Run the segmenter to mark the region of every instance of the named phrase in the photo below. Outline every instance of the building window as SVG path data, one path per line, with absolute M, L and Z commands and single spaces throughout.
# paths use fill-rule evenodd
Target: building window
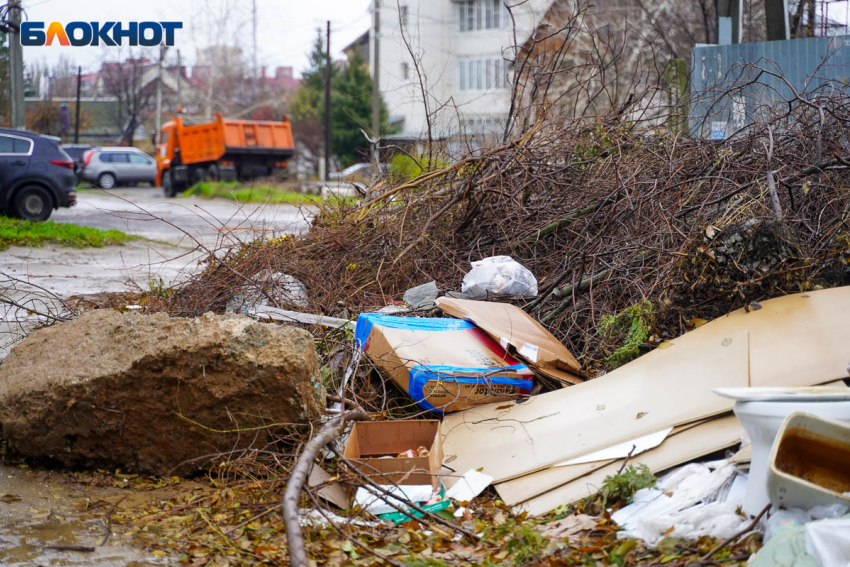
M 407 62 L 403 62 L 402 64 L 401 62 L 401 71 L 402 77 L 405 81 L 409 79 L 409 65 Z
M 404 28 L 408 26 L 408 7 L 407 5 L 403 5 L 401 6 L 400 7 L 400 18 L 401 24 Z
M 502 0 L 465 0 L 457 3 L 458 11 L 458 31 L 463 32 L 506 28 L 509 20 L 506 8 Z
M 509 65 L 502 58 L 492 58 L 488 59 L 461 59 L 458 63 L 458 86 L 460 91 L 487 91 L 508 88 L 510 84 L 507 76 L 510 71 Z
M 483 134 L 503 131 L 507 121 L 506 117 L 500 116 L 488 116 L 484 117 L 465 117 L 460 119 L 460 125 L 462 129 L 470 133 L 479 133 Z

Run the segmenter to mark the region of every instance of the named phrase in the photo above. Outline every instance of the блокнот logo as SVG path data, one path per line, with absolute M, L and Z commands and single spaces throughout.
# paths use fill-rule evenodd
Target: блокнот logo
M 118 22 L 93 22 L 73 21 L 64 26 L 58 22 L 51 22 L 44 32 L 45 22 L 25 22 L 21 24 L 20 40 L 22 46 L 51 46 L 55 40 L 62 46 L 117 46 L 124 45 L 124 40 L 128 41 L 125 45 L 150 47 L 160 45 L 173 46 L 175 30 L 182 29 L 182 22 L 132 22 L 125 24 Z

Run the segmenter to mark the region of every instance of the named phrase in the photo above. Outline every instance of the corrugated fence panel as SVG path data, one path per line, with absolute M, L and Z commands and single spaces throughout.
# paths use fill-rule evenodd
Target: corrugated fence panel
M 830 82 L 839 82 L 847 86 L 850 75 L 850 36 L 837 36 L 742 44 L 697 46 L 692 50 L 690 84 L 690 127 L 692 136 L 719 139 L 728 138 L 755 119 L 769 107 L 793 98 L 795 93 L 810 93 Z

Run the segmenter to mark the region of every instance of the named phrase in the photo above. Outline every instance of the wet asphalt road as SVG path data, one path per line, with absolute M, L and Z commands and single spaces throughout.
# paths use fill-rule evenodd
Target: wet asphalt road
M 306 229 L 311 210 L 298 208 L 290 205 L 242 204 L 222 199 L 203 199 L 195 197 L 165 198 L 161 188 L 117 188 L 108 192 L 96 189 L 83 189 L 78 194 L 78 205 L 72 208 L 55 210 L 51 219 L 57 222 L 70 223 L 105 229 L 116 229 L 148 238 L 185 246 L 194 245 L 193 238 L 197 238 L 206 245 L 212 245 L 222 239 L 253 237 L 269 232 L 294 233 Z

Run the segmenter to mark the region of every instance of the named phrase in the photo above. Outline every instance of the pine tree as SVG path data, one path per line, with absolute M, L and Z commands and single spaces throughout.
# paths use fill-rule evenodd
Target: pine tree
M 371 132 L 371 109 L 372 81 L 367 66 L 360 56 L 355 53 L 343 67 L 331 64 L 331 139 L 332 151 L 343 167 L 367 159 L 369 144 L 360 132 L 361 128 L 367 132 Z M 292 103 L 292 114 L 295 124 L 295 136 L 299 137 L 299 132 L 315 131 L 315 126 L 323 125 L 326 53 L 324 36 L 320 27 L 310 57 L 310 66 L 302 75 L 302 81 Z M 316 156 L 324 145 L 313 139 L 301 139 L 302 143 Z M 381 132 L 386 135 L 388 114 L 382 100 L 381 105 Z

